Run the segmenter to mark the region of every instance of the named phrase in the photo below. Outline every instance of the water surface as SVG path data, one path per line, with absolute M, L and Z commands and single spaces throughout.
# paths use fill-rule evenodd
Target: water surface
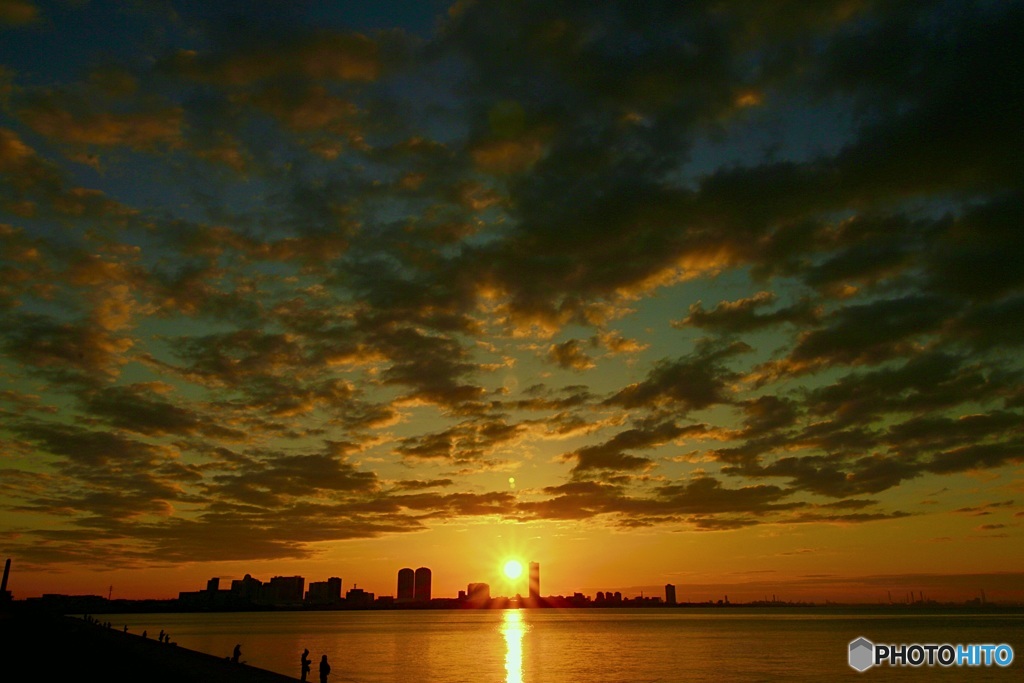
M 586 683 L 628 681 L 632 683 L 685 681 L 722 683 L 778 680 L 795 681 L 993 681 L 1024 680 L 1024 614 L 910 613 L 854 610 L 682 609 L 446 610 L 132 614 L 104 617 L 120 627 L 155 638 L 163 628 L 179 646 L 228 657 L 236 644 L 241 644 L 243 662 L 298 678 L 300 653 L 307 647 L 314 664 L 310 679 L 316 681 L 319 658 L 326 653 L 332 666 L 331 683 Z M 1014 663 L 1006 669 L 953 667 L 873 668 L 860 674 L 847 665 L 847 644 L 861 635 L 876 643 L 1008 643 L 1015 649 Z

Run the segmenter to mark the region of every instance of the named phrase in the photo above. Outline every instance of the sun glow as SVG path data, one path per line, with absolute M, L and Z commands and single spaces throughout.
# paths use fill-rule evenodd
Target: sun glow
M 520 561 L 512 559 L 506 562 L 503 567 L 504 574 L 507 578 L 512 580 L 517 579 L 523 574 L 523 566 Z

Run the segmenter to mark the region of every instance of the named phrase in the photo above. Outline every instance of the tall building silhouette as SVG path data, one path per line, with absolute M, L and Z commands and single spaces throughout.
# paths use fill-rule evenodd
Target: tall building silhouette
M 273 576 L 265 587 L 263 594 L 265 599 L 271 604 L 301 604 L 304 596 L 305 582 L 304 576 Z
M 256 602 L 260 600 L 263 590 L 263 582 L 258 579 L 253 578 L 250 574 L 246 574 L 243 579 L 231 581 L 231 592 L 234 597 L 246 602 Z
M 529 562 L 529 596 L 531 600 L 537 600 L 540 596 L 540 564 L 537 562 Z
M 11 562 L 11 558 L 6 558 L 2 580 L 0 584 L 0 599 L 5 601 L 11 599 L 12 595 L 7 589 L 10 572 Z
M 426 567 L 421 567 L 415 570 L 414 581 L 414 599 L 417 601 L 429 601 L 431 598 L 431 570 Z
M 676 589 L 675 585 L 671 584 L 666 584 L 665 589 L 665 601 L 667 605 L 676 605 Z
M 374 594 L 366 591 L 355 586 L 349 589 L 346 594 L 346 604 L 353 607 L 364 608 L 372 607 L 374 600 Z
M 331 577 L 326 581 L 314 582 L 310 582 L 305 597 L 305 603 L 313 605 L 329 605 L 338 603 L 341 599 L 342 579 L 338 577 Z
M 484 604 L 490 601 L 491 598 L 489 585 L 485 583 L 469 583 L 467 589 L 467 599 L 478 604 Z
M 398 571 L 397 600 L 400 602 L 406 602 L 414 600 L 415 573 L 412 568 L 403 568 Z

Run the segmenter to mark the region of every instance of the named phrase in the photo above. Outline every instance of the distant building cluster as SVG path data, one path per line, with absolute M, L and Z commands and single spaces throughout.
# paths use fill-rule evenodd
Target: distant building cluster
M 205 590 L 179 593 L 178 605 L 183 608 L 213 610 L 259 608 L 358 609 L 401 607 L 406 608 L 499 608 L 512 606 L 523 607 L 631 607 L 667 604 L 676 605 L 675 585 L 665 586 L 665 597 L 645 596 L 624 598 L 621 592 L 599 591 L 594 598 L 578 593 L 568 596 L 541 596 L 540 562 L 529 562 L 528 567 L 528 592 L 526 596 L 505 597 L 492 595 L 490 584 L 483 582 L 472 582 L 454 598 L 435 598 L 432 594 L 433 575 L 430 568 L 424 566 L 414 569 L 405 566 L 397 571 L 396 595 L 392 596 L 378 596 L 354 586 L 342 595 L 342 579 L 337 577 L 309 583 L 308 589 L 304 590 L 305 580 L 302 576 L 276 576 L 265 583 L 247 574 L 244 578 L 231 581 L 230 589 L 221 589 L 219 577 L 210 578 Z
M 179 593 L 178 606 L 187 609 L 215 610 L 255 608 L 345 608 L 364 609 L 391 605 L 395 603 L 418 603 L 427 604 L 431 603 L 432 577 L 430 568 L 421 567 L 415 571 L 405 568 L 398 573 L 398 597 L 386 596 L 379 597 L 354 585 L 342 596 L 342 579 L 337 577 L 311 582 L 305 589 L 305 578 L 301 576 L 275 576 L 265 583 L 247 574 L 241 579 L 233 580 L 229 589 L 221 589 L 219 577 L 210 578 L 204 590 Z
M 599 604 L 604 603 L 620 603 L 624 600 L 621 592 L 615 592 L 607 591 L 609 592 L 597 591 L 594 602 Z
M 209 579 L 204 590 L 179 593 L 178 599 L 113 599 L 109 596 L 48 594 L 20 601 L 29 606 L 63 614 L 182 611 L 226 611 L 276 609 L 370 609 L 411 608 L 445 609 L 531 607 L 535 608 L 638 607 L 777 607 L 784 606 L 811 607 L 816 603 L 785 601 L 773 594 L 763 599 L 733 604 L 727 595 L 717 600 L 679 602 L 675 584 L 664 585 L 664 596 L 654 595 L 626 597 L 619 591 L 598 591 L 593 598 L 580 592 L 570 595 L 541 595 L 539 562 L 529 562 L 528 596 L 492 596 L 489 583 L 471 582 L 453 598 L 432 597 L 432 571 L 426 567 L 398 570 L 397 595 L 377 596 L 354 585 L 342 597 L 342 579 L 337 576 L 307 584 L 303 576 L 274 576 L 266 583 L 247 574 L 241 579 L 232 580 L 229 588 L 222 588 L 220 576 Z M 990 603 L 982 589 L 979 597 L 960 603 L 943 603 L 926 599 L 923 591 L 907 592 L 903 601 L 895 600 L 889 591 L 887 603 L 876 603 L 896 608 L 938 607 L 956 605 L 991 608 L 994 604 L 1010 608 L 1022 608 L 1024 604 L 1011 602 Z M 8 587 L 11 560 L 7 559 L 0 585 L 0 612 L 10 609 L 16 604 Z M 825 605 L 860 604 L 856 603 L 835 603 L 825 600 Z
M 179 602 L 182 606 L 204 609 L 236 608 L 249 606 L 272 607 L 295 607 L 307 605 L 319 605 L 328 606 L 339 602 L 342 582 L 340 578 L 333 577 L 323 582 L 314 582 L 310 584 L 310 591 L 305 591 L 305 578 L 301 576 L 274 576 L 266 583 L 247 574 L 241 579 L 232 580 L 229 589 L 221 589 L 219 577 L 210 578 L 205 590 L 179 593 Z
M 528 565 L 528 591 L 526 596 L 494 596 L 488 583 L 472 582 L 454 598 L 435 598 L 432 593 L 433 574 L 430 568 L 424 566 L 414 569 L 405 566 L 397 571 L 396 595 L 377 596 L 354 585 L 345 594 L 340 576 L 307 583 L 303 576 L 275 576 L 265 582 L 248 574 L 224 587 L 221 577 L 209 578 L 204 590 L 180 592 L 177 600 L 114 600 L 95 595 L 83 596 L 46 595 L 28 601 L 56 611 L 101 613 L 116 603 L 122 611 L 136 611 L 144 606 L 150 611 L 173 609 L 189 611 L 222 611 L 258 609 L 317 609 L 462 608 L 549 607 L 641 607 L 660 605 L 677 605 L 676 587 L 671 584 L 665 585 L 665 598 L 649 596 L 624 598 L 621 592 L 599 591 L 594 598 L 578 592 L 568 596 L 541 596 L 540 562 L 530 561 Z M 0 603 L 11 600 L 7 585 L 11 562 L 7 560 L 0 589 Z

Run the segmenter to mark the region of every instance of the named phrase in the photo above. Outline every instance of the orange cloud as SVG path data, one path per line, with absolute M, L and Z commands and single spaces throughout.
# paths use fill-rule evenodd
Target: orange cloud
M 540 140 L 532 138 L 526 138 L 518 140 L 491 140 L 479 143 L 471 151 L 472 157 L 478 168 L 485 171 L 498 174 L 511 174 L 523 172 L 528 169 L 542 157 L 544 152 L 544 145 Z
M 184 76 L 197 80 L 233 86 L 240 86 L 271 79 L 287 77 L 303 77 L 314 80 L 357 81 L 373 81 L 379 77 L 382 67 L 378 46 L 373 40 L 360 34 L 321 32 L 314 35 L 274 45 L 262 45 L 227 55 L 201 56 L 191 51 L 179 51 L 168 65 Z
M 122 146 L 137 150 L 150 150 L 161 145 L 175 146 L 180 145 L 184 111 L 177 107 L 165 107 L 131 113 L 116 113 L 93 110 L 89 107 L 76 107 L 73 112 L 59 96 L 48 96 L 36 100 L 21 109 L 19 113 L 28 125 L 41 134 L 64 143 L 76 145 L 91 145 L 105 147 Z
M 38 10 L 36 6 L 27 0 L 0 0 L 0 24 L 6 24 L 10 26 L 18 26 L 34 22 L 38 19 Z

